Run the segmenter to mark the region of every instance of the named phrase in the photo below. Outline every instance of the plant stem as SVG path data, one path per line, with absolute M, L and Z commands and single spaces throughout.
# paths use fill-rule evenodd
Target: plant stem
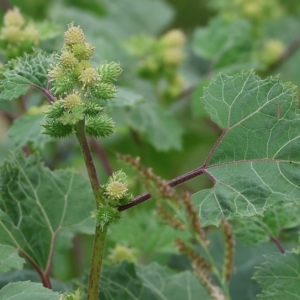
M 101 200 L 99 196 L 99 192 L 100 184 L 96 170 L 88 143 L 85 131 L 85 120 L 82 120 L 77 123 L 77 127 L 76 136 L 80 145 L 81 150 L 83 155 L 86 167 L 88 172 L 89 178 L 95 198 L 97 209 L 100 203 L 101 205 Z
M 95 231 L 94 241 L 91 261 L 89 278 L 88 291 L 88 300 L 98 300 L 99 298 L 98 293 L 99 295 L 100 278 L 103 258 L 105 246 L 105 242 L 107 230 L 107 227 L 101 228 L 103 227 L 96 226 Z M 94 195 L 95 199 L 96 207 L 97 209 L 103 202 L 99 192 L 100 184 L 90 149 L 88 144 L 86 135 L 85 130 L 85 120 L 82 120 L 77 123 L 76 134 L 84 159 L 88 173 Z
M 279 238 L 277 237 L 270 236 L 270 240 L 273 241 L 281 253 L 284 254 L 285 252 L 285 250 Z
M 105 243 L 107 230 L 107 227 L 102 228 L 98 226 L 97 225 L 95 232 L 94 242 L 92 256 L 91 261 L 91 265 L 89 278 L 88 295 L 88 300 L 99 300 L 100 278 L 103 258 L 104 256 Z

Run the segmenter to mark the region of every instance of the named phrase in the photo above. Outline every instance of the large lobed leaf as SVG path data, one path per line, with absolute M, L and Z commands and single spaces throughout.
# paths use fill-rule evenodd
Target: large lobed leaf
M 34 86 L 40 89 L 46 89 L 48 82 L 47 72 L 50 67 L 51 63 L 55 62 L 55 54 L 47 54 L 40 51 L 30 55 L 26 54 L 23 56 L 9 62 L 7 66 L 1 71 L 0 78 L 0 100 L 12 100 L 17 98 L 25 94 L 28 90 L 30 86 Z
M 9 246 L 18 250 L 21 254 L 34 263 L 43 270 L 50 267 L 51 256 L 57 234 L 63 229 L 73 232 L 86 232 L 91 233 L 93 230 L 93 223 L 90 218 L 90 213 L 93 208 L 93 199 L 91 189 L 88 181 L 81 175 L 71 170 L 59 170 L 52 172 L 41 163 L 37 154 L 25 158 L 21 152 L 12 153 L 0 169 L 0 242 L 2 246 Z
M 199 210 L 199 214 L 203 224 L 218 224 L 221 217 L 230 218 L 263 214 L 266 208 L 276 203 L 290 201 L 299 204 L 300 180 L 300 140 L 299 119 L 295 87 L 290 84 L 284 84 L 277 78 L 268 78 L 263 80 L 251 72 L 246 72 L 234 76 L 220 75 L 211 83 L 204 93 L 203 99 L 205 107 L 211 117 L 224 131 L 209 156 L 203 167 L 204 173 L 214 181 L 213 189 L 200 191 L 193 196 L 194 201 Z
M 288 252 L 284 254 L 276 253 L 270 254 L 265 256 L 266 262 L 261 265 L 256 272 L 254 277 L 262 287 L 263 289 L 262 293 L 258 297 L 259 299 L 270 300 L 294 300 L 299 299 L 300 291 L 300 255 L 295 253 Z
M 209 300 L 211 299 L 204 288 L 198 282 L 191 272 L 183 272 L 175 275 L 168 269 L 157 264 L 152 264 L 148 266 L 130 264 L 125 261 L 123 264 L 110 267 L 104 270 L 101 281 L 101 287 L 100 298 L 106 300 L 110 299 L 119 300 L 167 300 L 177 298 L 175 299 L 196 300 Z

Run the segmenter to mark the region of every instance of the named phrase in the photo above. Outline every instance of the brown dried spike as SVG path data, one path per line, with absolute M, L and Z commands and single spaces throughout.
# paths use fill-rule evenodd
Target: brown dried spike
M 202 227 L 200 221 L 200 220 L 193 204 L 191 200 L 190 194 L 186 192 L 186 193 L 183 194 L 183 198 L 182 199 L 185 206 L 187 217 L 190 223 L 190 225 L 195 234 L 199 234 L 199 236 L 204 243 L 208 246 L 209 242 L 209 241 L 206 240 L 206 235 L 205 231 Z
M 206 288 L 208 292 L 212 297 L 213 299 L 217 299 L 214 297 L 216 288 L 210 275 L 212 268 L 211 264 L 205 260 L 202 256 L 189 246 L 181 239 L 177 238 L 175 241 L 175 243 L 179 251 L 187 256 L 191 262 L 196 276 L 202 285 Z
M 224 239 L 225 248 L 224 259 L 223 274 L 223 278 L 227 281 L 229 280 L 230 276 L 234 271 L 234 247 L 235 243 L 233 234 L 232 233 L 232 227 L 230 223 L 224 219 L 223 218 L 221 222 L 222 226 Z

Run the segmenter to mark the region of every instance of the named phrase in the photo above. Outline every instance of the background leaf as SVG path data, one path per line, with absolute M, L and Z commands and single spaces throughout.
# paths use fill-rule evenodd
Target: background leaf
M 282 233 L 282 230 L 292 228 L 298 226 L 300 223 L 299 217 L 300 213 L 300 206 L 293 203 L 278 203 L 269 208 L 265 213 L 264 216 L 256 216 L 249 218 L 245 218 L 240 220 L 235 224 L 234 229 L 234 234 L 242 241 L 248 246 L 254 247 L 261 243 L 264 243 L 269 241 L 271 237 L 274 238 L 279 238 Z
M 159 106 L 157 105 L 145 102 L 146 103 L 142 102 L 132 108 L 127 117 L 127 121 L 132 128 L 137 131 L 145 134 L 149 142 L 158 150 L 163 151 L 167 151 L 173 149 L 180 150 L 182 146 L 181 143 L 181 137 L 183 133 L 183 130 L 179 123 L 167 112 Z
M 123 264 L 110 267 L 104 271 L 101 281 L 102 287 L 100 294 L 100 298 L 103 297 L 103 299 L 125 300 L 141 299 L 146 300 L 165 300 L 172 299 L 175 294 L 178 299 L 185 299 L 189 300 L 198 299 L 209 300 L 210 298 L 204 289 L 190 272 L 183 272 L 179 274 L 174 274 L 168 269 L 157 264 L 152 264 L 148 266 L 139 265 L 135 265 L 124 262 Z
M 284 254 L 269 254 L 265 256 L 266 262 L 261 265 L 258 269 L 254 276 L 254 277 L 262 287 L 263 291 L 258 297 L 259 299 L 286 300 L 284 299 L 294 300 L 299 299 L 300 291 L 300 275 L 299 277 L 300 269 L 300 258 L 299 254 L 288 252 Z
M 49 289 L 45 288 L 40 284 L 38 283 L 34 283 L 27 281 L 28 282 L 23 282 L 11 283 L 6 286 L 0 290 L 0 300 L 18 299 L 27 300 L 59 300 L 61 296 L 57 293 L 56 293 Z

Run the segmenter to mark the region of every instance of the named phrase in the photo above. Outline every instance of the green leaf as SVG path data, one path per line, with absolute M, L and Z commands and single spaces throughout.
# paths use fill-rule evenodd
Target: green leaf
M 143 96 L 128 88 L 118 88 L 118 93 L 116 97 L 116 99 L 112 99 L 108 101 L 107 101 L 106 105 L 108 108 L 112 107 L 129 107 L 134 105 L 138 103 L 139 102 L 143 101 Z
M 1 289 L 0 294 L 0 300 L 55 300 L 59 300 L 61 296 L 57 293 L 56 293 L 49 289 L 45 288 L 40 284 L 38 283 L 34 283 L 27 281 L 23 282 L 11 283 Z
M 2 245 L 11 246 L 18 250 L 21 255 L 30 260 L 43 270 L 46 270 L 47 264 L 51 261 L 51 257 L 55 242 L 55 238 L 59 231 L 63 229 L 75 232 L 93 233 L 94 222 L 90 219 L 90 213 L 93 209 L 93 198 L 89 182 L 83 177 L 72 170 L 59 170 L 52 172 L 41 163 L 37 154 L 25 158 L 21 152 L 16 152 L 11 154 L 0 169 L 0 240 Z
M 291 252 L 287 252 L 284 254 L 276 253 L 270 254 L 265 256 L 266 260 L 258 269 L 254 275 L 254 279 L 258 281 L 261 286 L 263 290 L 261 294 L 257 296 L 259 299 L 282 300 L 293 300 L 299 299 L 300 291 L 300 255 Z
M 109 227 L 114 234 L 108 235 L 108 240 L 114 242 L 114 244 L 123 244 L 137 251 L 140 258 L 147 261 L 154 255 L 157 253 L 172 253 L 176 252 L 174 245 L 174 239 L 180 235 L 179 232 L 167 226 L 163 223 L 152 213 L 144 209 L 139 209 L 138 213 L 125 212 L 122 214 L 123 218 L 118 222 Z M 131 231 L 130 235 L 126 234 Z
M 37 52 L 31 55 L 26 54 L 23 56 L 9 62 L 8 64 L 1 73 L 0 78 L 0 100 L 12 100 L 17 98 L 25 94 L 28 90 L 30 86 L 34 86 L 38 88 L 43 90 L 47 88 L 48 80 L 47 73 L 51 63 L 55 62 L 55 54 L 50 55 L 42 52 Z
M 207 112 L 205 111 L 203 103 L 200 99 L 203 95 L 203 92 L 204 88 L 208 86 L 210 82 L 211 81 L 207 79 L 203 79 L 195 89 L 192 94 L 191 99 L 191 107 L 192 113 L 194 117 L 200 117 L 207 116 Z
M 6 272 L 12 269 L 22 269 L 23 265 L 25 262 L 25 260 L 19 256 L 18 252 L 12 247 L 4 245 L 0 245 L 0 272 Z
M 33 143 L 32 144 L 34 148 L 43 148 L 46 143 L 52 141 L 53 139 L 46 135 L 41 134 L 41 128 L 40 124 L 44 124 L 45 114 L 38 114 L 34 115 L 26 115 L 22 116 L 14 121 L 7 134 L 11 138 L 12 138 L 17 148 L 23 147 L 29 143 Z
M 277 78 L 269 78 L 262 80 L 251 72 L 246 72 L 235 76 L 219 75 L 209 86 L 204 93 L 203 99 L 205 107 L 211 117 L 224 131 L 208 157 L 203 167 L 204 174 L 208 175 L 214 182 L 214 187 L 209 190 L 200 191 L 192 197 L 199 210 L 199 214 L 203 225 L 218 224 L 221 217 L 229 218 L 238 217 L 260 215 L 269 207 L 276 203 L 289 201 L 299 203 L 300 181 L 300 172 L 299 168 L 300 156 L 299 148 L 300 144 L 299 119 L 295 87 L 290 84 L 284 84 Z
M 201 57 L 210 60 L 213 66 L 213 72 L 224 72 L 232 74 L 246 69 L 259 68 L 260 66 L 254 59 L 252 51 L 253 45 L 253 41 L 251 38 L 251 28 L 250 23 L 246 20 L 241 19 L 229 20 L 219 17 L 212 19 L 207 27 L 197 29 L 194 34 L 193 45 L 194 52 Z
M 207 300 L 211 299 L 203 288 L 193 275 L 189 272 L 183 272 L 179 274 L 174 274 L 168 269 L 157 264 L 152 264 L 147 266 L 130 264 L 125 261 L 123 264 L 110 267 L 104 270 L 101 281 L 101 287 L 100 298 L 106 299 L 123 300 L 164 300 L 173 299 L 175 294 L 177 299 L 187 299 L 191 300 L 195 299 Z
M 234 234 L 248 246 L 255 246 L 261 243 L 268 242 L 271 237 L 274 238 L 278 237 L 283 229 L 287 229 L 295 227 L 300 224 L 299 216 L 300 214 L 300 206 L 293 203 L 288 202 L 286 203 L 282 203 L 276 204 L 269 208 L 263 216 L 256 216 L 246 219 L 242 219 L 238 221 L 234 228 Z
M 211 20 L 208 26 L 204 28 L 200 28 L 195 31 L 193 44 L 193 48 L 196 54 L 204 58 L 210 59 L 216 62 L 224 55 L 234 48 L 238 46 L 243 44 L 248 41 L 251 28 L 249 22 L 245 20 L 237 19 L 230 21 L 224 19 L 220 17 L 218 17 Z
M 167 151 L 172 149 L 181 150 L 181 138 L 183 133 L 183 129 L 175 119 L 163 109 L 157 105 L 145 102 L 142 102 L 133 107 L 132 109 L 128 114 L 127 120 L 129 124 L 133 129 L 146 135 L 148 141 L 158 150 L 163 151 Z

